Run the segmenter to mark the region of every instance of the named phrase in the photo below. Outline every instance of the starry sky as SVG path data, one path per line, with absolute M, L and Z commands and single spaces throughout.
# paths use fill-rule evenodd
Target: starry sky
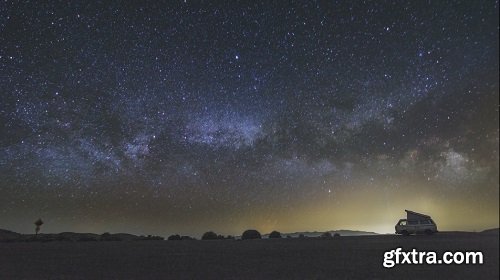
M 395 223 L 410 209 L 432 215 L 440 230 L 480 230 L 499 226 L 499 1 L 299 1 L 187 1 L 1 1 L 0 9 L 0 228 L 32 233 L 38 216 L 45 221 L 42 231 L 121 232 L 168 235 L 176 233 L 197 236 L 210 229 L 223 234 L 240 234 L 245 229 L 254 228 L 264 233 L 276 229 L 283 232 L 346 229 L 393 233 Z

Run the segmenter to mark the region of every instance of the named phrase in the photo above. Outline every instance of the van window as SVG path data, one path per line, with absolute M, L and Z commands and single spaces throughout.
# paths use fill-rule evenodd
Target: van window
M 406 224 L 407 226 L 407 221 L 405 220 L 401 221 L 400 220 L 399 225 L 405 226 Z

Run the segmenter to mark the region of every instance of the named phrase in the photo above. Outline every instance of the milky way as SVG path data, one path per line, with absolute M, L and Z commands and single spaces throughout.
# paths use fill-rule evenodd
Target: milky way
M 221 5 L 206 2 L 178 1 L 139 3 L 71 1 L 67 3 L 13 2 L 0 3 L 0 227 L 30 232 L 35 218 L 43 217 L 46 231 L 118 231 L 165 234 L 178 233 L 197 235 L 207 230 L 236 234 L 247 228 L 288 231 L 351 228 L 389 232 L 405 208 L 430 213 L 444 229 L 481 229 L 498 226 L 499 156 L 498 106 L 499 88 L 498 1 L 367 1 L 323 2 L 307 1 L 290 4 L 266 1 L 231 2 Z

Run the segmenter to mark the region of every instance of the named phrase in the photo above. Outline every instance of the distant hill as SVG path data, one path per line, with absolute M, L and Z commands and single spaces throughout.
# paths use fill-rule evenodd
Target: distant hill
M 288 236 L 295 238 L 300 237 L 298 236 L 303 235 L 306 237 L 319 237 L 326 232 L 330 232 L 333 235 L 337 233 L 341 235 L 342 236 L 361 236 L 374 235 L 378 235 L 378 233 L 372 232 L 363 231 L 351 230 L 330 230 L 332 231 L 317 232 L 319 231 L 307 232 L 301 232 L 285 233 L 281 233 L 282 237 L 285 238 Z M 269 234 L 265 234 L 262 238 L 268 238 Z
M 484 234 L 494 234 L 499 235 L 500 231 L 500 228 L 493 228 L 495 229 L 491 229 L 485 230 L 479 233 Z
M 486 235 L 499 235 L 500 231 L 500 229 L 499 228 L 495 228 L 493 229 L 489 229 L 481 231 L 439 231 L 439 234 L 444 234 L 463 235 L 477 234 Z
M 101 234 L 89 233 L 61 232 L 63 233 L 41 233 L 36 236 L 33 234 L 22 234 L 7 230 L 0 229 L 0 242 L 7 242 L 22 241 L 26 242 L 33 241 L 47 242 L 52 241 L 124 241 L 151 240 L 163 240 L 163 238 L 158 236 L 141 236 L 125 233 L 114 233 L 116 234 L 105 233 Z M 361 236 L 376 235 L 379 233 L 372 232 L 349 230 L 334 230 L 329 231 L 332 235 L 339 234 L 342 236 Z M 304 232 L 282 233 L 282 237 L 285 238 L 288 236 L 296 238 L 302 235 L 313 238 L 314 237 L 319 237 L 326 232 L 313 231 L 315 232 Z M 265 234 L 262 238 L 268 238 L 270 234 Z
M 131 234 L 123 233 L 118 233 L 114 234 L 106 233 L 102 234 L 86 233 L 65 232 L 59 233 L 41 233 L 35 236 L 35 234 L 22 234 L 7 230 L 0 229 L 0 242 L 7 242 L 22 241 L 26 242 L 33 241 L 39 241 L 43 242 L 54 241 L 125 241 L 148 240 L 163 240 L 163 238 L 158 236 L 139 236 Z
M 67 232 L 63 232 L 56 235 L 60 240 L 75 241 L 86 241 L 99 240 L 100 236 L 101 235 L 90 233 L 83 233 Z
M 126 241 L 149 240 L 163 240 L 163 237 L 155 236 L 141 236 L 125 233 L 117 233 L 113 234 L 107 233 L 101 234 L 87 233 L 64 232 L 55 234 L 51 233 L 41 233 L 37 235 L 35 240 L 35 234 L 22 234 L 7 230 L 0 229 L 0 242 L 9 242 L 22 241 L 26 242 L 33 241 L 39 241 L 43 242 L 54 241 Z M 353 230 L 333 230 L 321 232 L 316 231 L 310 232 L 309 231 L 303 232 L 281 233 L 282 238 L 289 236 L 293 238 L 297 238 L 301 235 L 312 238 L 319 237 L 326 232 L 332 233 L 330 235 L 338 234 L 341 236 L 366 236 L 379 235 L 379 233 Z M 500 231 L 499 227 L 494 229 L 490 229 L 479 232 L 450 232 L 442 232 L 439 234 L 471 234 L 494 235 L 499 235 Z M 270 234 L 263 234 L 262 238 L 268 238 Z
M 22 235 L 18 233 L 7 230 L 0 229 L 0 241 L 13 241 L 18 240 L 20 239 Z
M 111 235 L 119 240 L 124 241 L 130 241 L 139 240 L 140 238 L 141 237 L 132 234 L 122 233 L 116 233 Z

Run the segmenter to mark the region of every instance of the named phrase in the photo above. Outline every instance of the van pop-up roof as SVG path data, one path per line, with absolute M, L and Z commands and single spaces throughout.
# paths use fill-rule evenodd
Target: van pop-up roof
M 431 217 L 427 215 L 423 214 L 408 210 L 404 210 L 407 212 L 407 220 L 426 220 L 431 219 Z

